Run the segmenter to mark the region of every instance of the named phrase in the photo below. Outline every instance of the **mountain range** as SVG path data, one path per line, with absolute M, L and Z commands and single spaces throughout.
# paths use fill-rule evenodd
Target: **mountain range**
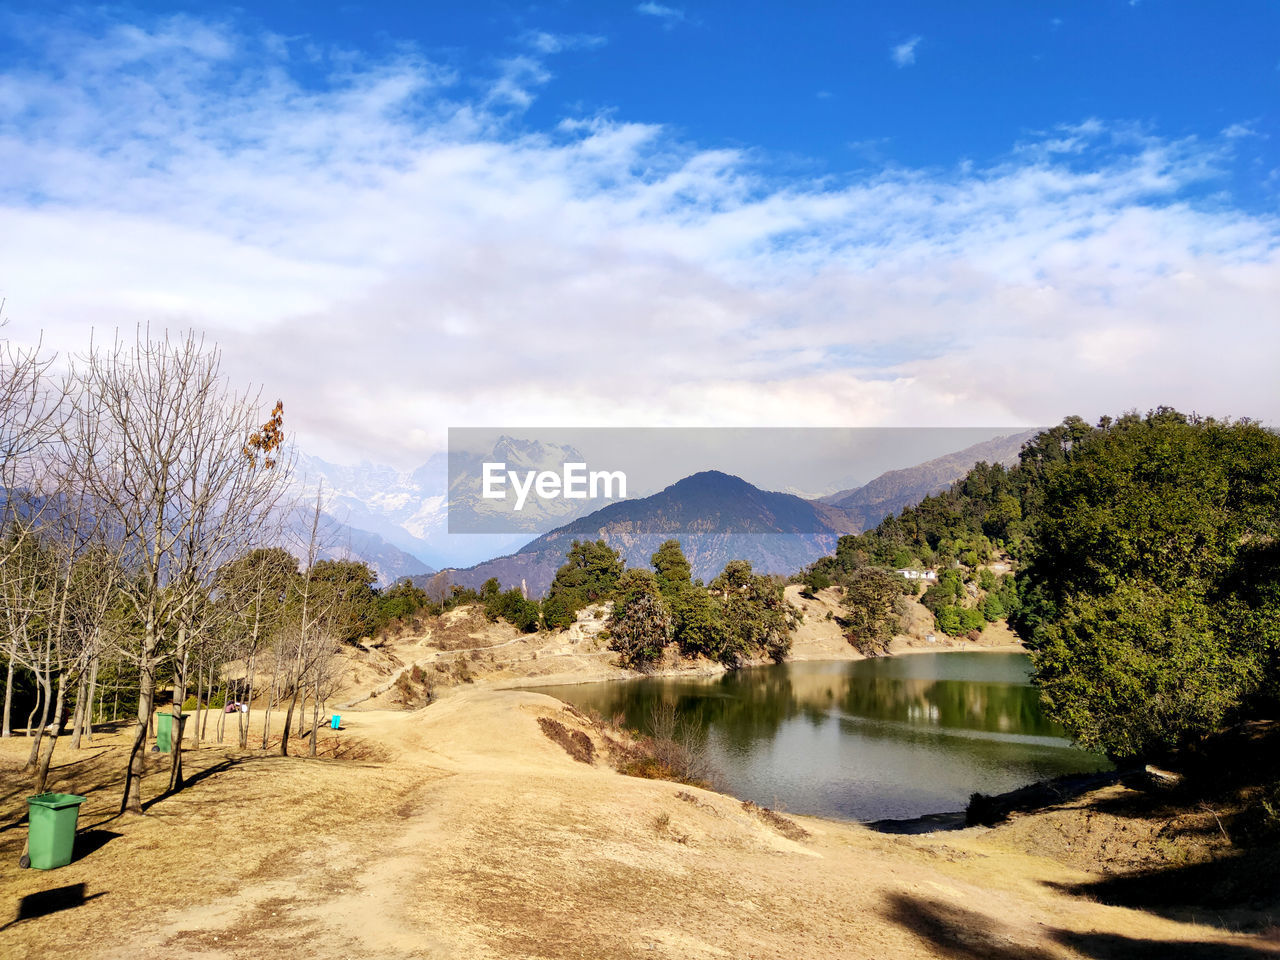
M 622 555 L 629 566 L 647 567 L 651 556 L 665 539 L 679 539 L 695 576 L 709 581 L 732 559 L 748 559 L 757 572 L 789 574 L 832 552 L 840 535 L 861 532 L 929 495 L 945 489 L 979 461 L 1016 464 L 1021 446 L 1035 434 L 1033 430 L 993 439 L 912 467 L 886 472 L 864 485 L 814 500 L 786 493 L 764 491 L 740 478 L 717 471 L 704 471 L 678 481 L 652 496 L 616 502 L 541 535 L 514 552 L 467 568 L 446 570 L 449 583 L 474 587 L 495 576 L 504 587 L 523 586 L 532 597 L 544 594 L 574 540 L 603 539 Z M 425 584 L 426 576 L 414 580 Z
M 376 571 L 383 586 L 401 578 L 430 573 L 441 567 L 474 563 L 514 550 L 543 532 L 571 520 L 591 508 L 576 500 L 531 500 L 522 514 L 503 516 L 506 533 L 449 533 L 450 522 L 471 529 L 483 529 L 491 506 L 468 492 L 467 478 L 478 476 L 482 461 L 506 462 L 511 469 L 559 469 L 562 462 L 582 460 L 580 452 L 566 446 L 501 436 L 491 451 L 483 455 L 455 453 L 452 465 L 447 454 L 437 454 L 415 470 L 403 471 L 366 461 L 352 466 L 335 464 L 313 456 L 299 455 L 295 469 L 301 499 L 312 501 L 319 492 L 325 505 L 327 554 L 365 560 Z

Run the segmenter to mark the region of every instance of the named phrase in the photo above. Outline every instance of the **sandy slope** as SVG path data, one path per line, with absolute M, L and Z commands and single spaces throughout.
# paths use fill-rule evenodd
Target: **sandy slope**
M 795 842 L 729 797 L 664 782 L 639 780 L 573 761 L 538 729 L 539 715 L 587 730 L 557 701 L 539 694 L 467 689 L 416 713 L 358 711 L 324 740 L 372 759 L 232 758 L 214 746 L 190 754 L 190 769 L 205 772 L 185 791 L 152 804 L 146 817 L 107 819 L 118 794 L 110 780 L 115 748 L 99 744 L 59 767 L 57 787 L 87 791 L 81 859 L 54 873 L 16 870 L 24 829 L 11 827 L 23 806 L 14 768 L 22 742 L 0 744 L 6 786 L 0 835 L 0 885 L 14 917 L 87 898 L 78 906 L 21 920 L 0 930 L 0 955 L 128 958 L 301 957 L 849 958 L 868 957 L 1261 956 L 1260 941 L 1073 898 L 1058 888 L 1089 876 L 1077 869 L 1000 846 L 998 830 L 909 838 L 883 836 L 855 826 L 794 817 L 810 836 Z

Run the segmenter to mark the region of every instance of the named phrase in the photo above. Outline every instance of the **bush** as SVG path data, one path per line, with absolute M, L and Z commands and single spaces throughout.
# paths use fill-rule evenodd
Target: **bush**
M 220 690 L 214 693 L 212 699 L 207 703 L 201 702 L 201 709 L 220 709 L 226 707 L 226 691 Z M 181 706 L 184 713 L 194 712 L 197 704 L 197 698 L 195 694 L 190 694 Z
M 575 760 L 589 765 L 594 763 L 595 755 L 594 743 L 587 734 L 579 730 L 570 730 L 554 718 L 540 717 L 538 722 L 543 732 L 549 739 L 558 744 Z
M 706 786 L 710 773 L 705 741 L 700 725 L 696 720 L 680 716 L 674 703 L 663 701 L 651 710 L 648 721 L 648 735 L 639 739 L 630 750 L 624 751 L 618 769 L 625 774 L 650 779 L 664 779 L 696 786 Z
M 485 611 L 490 620 L 503 619 L 527 634 L 537 631 L 542 612 L 538 604 L 525 598 L 519 589 L 514 588 L 502 593 L 497 592 L 496 579 L 492 579 L 485 584 L 486 588 L 493 584 L 493 589 L 482 592 L 485 597 Z

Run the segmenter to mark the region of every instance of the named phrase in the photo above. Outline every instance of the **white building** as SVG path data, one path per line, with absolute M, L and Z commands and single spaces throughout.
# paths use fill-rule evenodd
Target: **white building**
M 907 580 L 912 580 L 937 581 L 937 574 L 935 570 L 898 569 L 897 573 Z

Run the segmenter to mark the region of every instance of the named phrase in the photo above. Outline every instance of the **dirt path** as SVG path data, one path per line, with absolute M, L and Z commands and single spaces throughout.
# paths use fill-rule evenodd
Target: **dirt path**
M 58 768 L 62 786 L 91 791 L 85 822 L 114 835 L 59 872 L 17 871 L 14 863 L 22 829 L 0 829 L 0 887 L 17 920 L 0 930 L 0 956 L 84 956 L 137 960 L 224 957 L 399 958 L 867 958 L 944 956 L 966 958 L 1265 956 L 1261 941 L 1073 898 L 1060 890 L 1090 875 L 1065 865 L 999 847 L 982 831 L 926 837 L 887 837 L 856 826 L 793 817 L 807 835 L 794 840 L 732 798 L 666 782 L 622 777 L 603 764 L 577 764 L 541 733 L 541 715 L 586 730 L 559 702 L 537 694 L 468 689 L 417 713 L 357 712 L 344 719 L 345 731 L 325 735 L 366 749 L 364 760 L 330 761 L 264 757 L 235 758 L 208 747 L 187 761 L 199 779 L 180 794 L 153 803 L 146 817 L 109 821 L 111 751 Z M 5 792 L 6 824 L 20 804 Z M 9 743 L 0 752 L 7 764 L 18 756 Z

